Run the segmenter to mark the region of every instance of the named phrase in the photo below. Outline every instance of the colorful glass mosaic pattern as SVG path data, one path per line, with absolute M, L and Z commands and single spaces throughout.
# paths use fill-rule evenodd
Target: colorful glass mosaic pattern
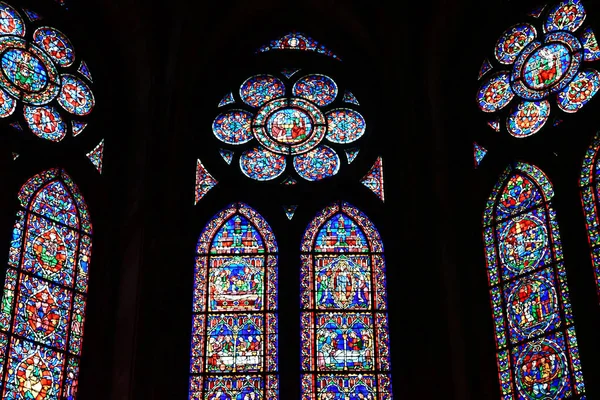
M 104 147 L 104 139 L 102 139 L 95 148 L 89 152 L 85 154 L 92 163 L 99 173 L 102 173 L 102 167 Z
M 233 203 L 213 217 L 205 227 L 198 240 L 194 285 L 189 399 L 257 399 L 278 400 L 278 354 L 277 301 L 278 247 L 273 233 L 268 223 L 253 209 L 243 203 Z
M 499 123 L 498 131 L 505 129 L 511 135 L 518 138 L 524 138 L 535 134 L 551 124 L 546 124 L 551 112 L 551 107 L 556 107 L 552 113 L 575 113 L 594 97 L 600 87 L 600 73 L 594 69 L 586 68 L 587 63 L 600 59 L 600 50 L 592 28 L 581 28 L 586 16 L 581 0 L 564 0 L 549 7 L 538 9 L 533 15 L 538 19 L 529 23 L 519 23 L 509 28 L 501 34 L 494 48 L 494 58 L 485 60 L 484 64 L 486 72 L 493 69 L 497 72 L 483 80 L 475 100 L 483 112 L 497 115 Z M 513 102 L 512 107 L 506 107 Z
M 360 398 L 377 400 L 392 398 L 390 373 L 390 349 L 387 312 L 387 301 L 383 244 L 376 228 L 367 216 L 355 207 L 345 202 L 337 202 L 320 211 L 307 227 L 301 246 L 301 366 L 303 373 L 301 386 L 302 400 Z
M 219 153 L 224 161 L 229 165 L 232 163 L 234 152 L 226 149 L 221 149 L 220 148 Z
M 487 153 L 487 149 L 486 149 L 475 142 L 473 143 L 474 161 L 474 167 L 477 168 L 480 164 L 483 159 L 486 155 Z
M 353 104 L 358 106 L 360 105 L 355 95 L 351 92 L 347 90 L 344 94 L 343 99 L 344 102 L 347 103 Z
M 23 108 L 23 120 L 34 134 L 40 138 L 54 142 L 62 141 L 66 137 L 67 127 L 75 123 L 71 116 L 85 117 L 78 122 L 88 124 L 85 119 L 92 111 L 95 105 L 95 100 L 91 87 L 80 78 L 92 83 L 91 75 L 85 62 L 79 59 L 72 44 L 67 35 L 53 27 L 40 24 L 42 18 L 33 10 L 23 10 L 23 14 L 4 2 L 0 2 L 0 118 L 11 118 L 10 124 L 18 124 L 21 117 L 13 113 L 17 106 Z
M 240 156 L 239 165 L 243 174 L 249 178 L 260 181 L 272 180 L 282 175 L 289 166 L 293 166 L 294 172 L 308 182 L 326 179 L 338 174 L 341 164 L 337 146 L 327 146 L 324 142 L 343 146 L 340 150 L 347 151 L 349 163 L 358 153 L 358 147 L 342 148 L 357 141 L 366 133 L 366 122 L 360 112 L 353 108 L 330 108 L 349 102 L 358 107 L 358 102 L 349 91 L 343 96 L 338 96 L 338 86 L 331 77 L 320 74 L 296 75 L 297 70 L 281 71 L 282 76 L 263 74 L 251 76 L 242 83 L 239 90 L 242 108 L 232 108 L 217 115 L 212 126 L 215 137 L 232 149 L 220 149 L 221 156 L 230 164 L 224 154 L 233 154 L 234 147 L 256 140 L 260 146 L 250 146 Z M 226 102 L 234 107 L 235 101 L 232 95 Z M 247 111 L 249 105 L 255 111 Z
M 85 203 L 77 187 L 66 173 L 59 169 L 50 169 L 32 177 L 24 184 L 19 193 L 19 200 L 22 208 L 17 214 L 10 248 L 0 315 L 0 349 L 2 360 L 6 360 L 6 368 L 2 369 L 1 385 L 2 397 L 8 399 L 77 399 L 78 366 L 81 353 L 88 281 L 88 270 L 91 254 L 91 227 Z M 70 397 L 62 397 L 62 393 L 68 393 Z
M 312 74 L 302 78 L 295 83 L 292 90 L 294 95 L 300 97 L 304 98 L 320 106 L 325 106 L 331 104 L 335 99 L 338 93 L 338 88 L 333 79 L 325 75 L 317 74 Z
M 585 216 L 589 242 L 599 298 L 600 298 L 600 216 L 598 208 L 600 204 L 599 196 L 600 194 L 600 161 L 598 157 L 600 146 L 600 133 L 597 133 L 588 149 L 587 150 L 583 160 L 580 181 L 582 204 Z
M 357 157 L 360 150 L 359 148 L 353 148 L 349 149 L 346 149 L 345 152 L 347 158 L 348 164 L 351 164 L 356 158 Z
M 552 204 L 553 188 L 545 174 L 534 165 L 517 162 L 507 168 L 492 191 L 485 210 L 483 221 L 486 260 L 496 339 L 498 368 L 502 399 L 585 399 L 585 391 L 574 327 L 559 230 Z
M 373 165 L 367 173 L 361 180 L 362 184 L 369 189 L 374 193 L 384 202 L 384 183 L 383 176 L 382 157 L 378 157 Z
M 482 78 L 486 73 L 493 69 L 493 67 L 489 60 L 485 59 L 482 64 L 480 68 L 478 76 L 478 80 Z
M 287 218 L 291 221 L 293 217 L 298 206 L 296 205 L 290 205 L 288 206 L 283 206 L 283 208 Z
M 210 190 L 216 186 L 218 182 L 206 169 L 200 160 L 198 158 L 197 163 L 196 171 L 195 194 L 195 204 L 197 204 Z
M 341 59 L 326 47 L 315 40 L 301 33 L 295 32 L 291 32 L 277 39 L 271 41 L 257 50 L 257 53 L 270 51 L 273 50 L 297 50 L 315 52 L 331 57 L 341 62 Z

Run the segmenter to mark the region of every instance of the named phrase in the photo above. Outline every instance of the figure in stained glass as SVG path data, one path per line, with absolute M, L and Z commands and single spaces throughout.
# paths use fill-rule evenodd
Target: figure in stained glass
M 600 74 L 595 69 L 585 68 L 585 63 L 596 60 L 598 47 L 592 28 L 580 29 L 586 17 L 586 13 L 581 0 L 564 0 L 546 8 L 542 7 L 529 14 L 540 19 L 536 22 L 515 24 L 501 34 L 494 48 L 495 59 L 485 61 L 486 72 L 493 69 L 498 72 L 482 81 L 477 97 L 479 108 L 484 112 L 503 116 L 498 122 L 498 132 L 503 128 L 499 121 L 505 120 L 507 133 L 519 138 L 530 136 L 542 130 L 549 118 L 550 113 L 558 112 L 575 113 L 590 101 L 600 86 Z M 552 110 L 553 96 L 556 96 L 558 109 Z M 514 103 L 511 108 L 507 107 L 510 103 Z M 478 79 L 482 78 L 481 72 Z
M 278 395 L 275 389 L 278 385 L 277 368 L 278 361 L 277 350 L 277 245 L 270 227 L 258 213 L 243 203 L 234 203 L 219 213 L 207 224 L 198 241 L 195 277 L 190 372 L 190 399 L 251 399 L 276 400 Z M 243 377 L 232 375 L 239 372 L 259 374 Z
M 307 228 L 301 247 L 303 252 L 301 274 L 301 303 L 303 311 L 301 315 L 301 355 L 303 372 L 302 380 L 302 400 L 333 399 L 391 399 L 391 386 L 389 382 L 389 339 L 385 299 L 384 263 L 382 253 L 383 247 L 378 233 L 370 220 L 361 212 L 347 203 L 335 203 L 319 213 Z M 348 375 L 348 371 L 359 373 L 361 375 Z
M 562 254 L 559 232 L 551 202 L 553 191 L 549 180 L 539 168 L 526 163 L 513 163 L 502 175 L 491 194 L 484 215 L 484 234 L 488 272 L 497 344 L 497 358 L 500 384 L 502 388 L 502 399 L 553 399 L 564 398 L 583 399 L 585 391 L 576 341 L 567 346 L 564 339 L 565 335 L 575 339 L 575 335 Z
M 291 164 L 297 174 L 307 181 L 317 181 L 329 178 L 337 174 L 341 166 L 340 159 L 336 149 L 322 143 L 325 141 L 344 146 L 359 140 L 366 133 L 366 121 L 358 110 L 347 108 L 336 108 L 325 113 L 322 108 L 341 102 L 348 102 L 357 106 L 359 102 L 348 90 L 342 100 L 338 96 L 338 85 L 331 77 L 320 74 L 311 74 L 298 78 L 289 69 L 282 71 L 288 86 L 276 75 L 264 74 L 254 75 L 245 80 L 239 88 L 240 98 L 244 104 L 257 109 L 253 112 L 240 109 L 233 109 L 220 113 L 215 119 L 212 126 L 215 137 L 225 144 L 234 146 L 252 142 L 255 138 L 260 146 L 244 150 L 239 159 L 239 167 L 244 175 L 257 181 L 267 181 L 279 177 Z M 345 149 L 350 164 L 358 152 L 358 147 Z M 221 155 L 228 164 L 232 158 L 232 150 L 219 149 Z M 234 96 L 227 96 L 227 104 L 235 104 Z
M 75 49 L 67 35 L 50 26 L 35 26 L 42 17 L 33 10 L 25 9 L 26 20 L 13 8 L 5 3 L 0 3 L 0 78 L 0 117 L 6 117 L 12 114 L 17 105 L 24 108 L 23 118 L 33 133 L 43 139 L 58 142 L 65 138 L 67 126 L 71 126 L 75 121 L 71 119 L 71 114 L 84 117 L 90 114 L 95 105 L 95 100 L 92 90 L 80 77 L 92 82 L 90 71 L 84 61 L 78 59 Z M 59 113 L 59 108 L 66 110 L 66 114 Z M 73 129 L 74 136 L 82 131 Z M 20 122 L 12 121 L 15 126 Z
M 3 397 L 14 399 L 58 399 L 66 393 L 74 400 L 76 396 L 79 358 L 81 353 L 87 286 L 87 265 L 91 250 L 91 227 L 86 207 L 80 193 L 68 175 L 59 169 L 49 169 L 29 179 L 21 189 L 19 197 L 23 210 L 18 213 L 9 254 L 9 265 L 7 269 L 0 313 L 0 349 L 2 358 L 7 360 L 7 372 L 2 381 Z M 85 257 L 86 266 L 79 265 Z

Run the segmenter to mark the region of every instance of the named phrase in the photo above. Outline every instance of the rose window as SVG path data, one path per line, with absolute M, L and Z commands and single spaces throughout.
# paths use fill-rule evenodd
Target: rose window
M 266 181 L 280 177 L 287 169 L 292 170 L 307 181 L 315 181 L 330 177 L 338 173 L 341 163 L 338 151 L 361 138 L 365 132 L 365 119 L 355 108 L 359 104 L 353 96 L 338 96 L 338 86 L 332 78 L 319 74 L 310 74 L 294 79 L 299 70 L 284 70 L 280 76 L 262 74 L 250 77 L 240 85 L 238 100 L 231 93 L 223 99 L 219 106 L 228 108 L 217 116 L 213 123 L 213 133 L 220 141 L 229 146 L 238 146 L 247 144 L 248 148 L 239 153 L 239 163 L 242 173 L 253 180 Z M 229 164 L 235 152 L 235 147 L 230 150 L 222 149 L 221 153 Z
M 86 118 L 91 112 L 95 104 L 94 96 L 88 84 L 92 81 L 87 65 L 84 61 L 76 60 L 74 48 L 67 36 L 55 28 L 40 25 L 41 16 L 24 9 L 28 24 L 17 10 L 5 3 L 0 2 L 0 117 L 11 120 L 10 125 L 20 130 L 22 121 L 37 137 L 59 143 L 69 132 L 76 137 L 87 125 Z
M 480 110 L 495 116 L 488 123 L 494 129 L 498 131 L 504 128 L 514 137 L 521 138 L 530 136 L 541 130 L 546 124 L 552 113 L 575 113 L 591 100 L 600 87 L 600 73 L 595 69 L 589 68 L 589 64 L 600 59 L 600 48 L 591 28 L 582 29 L 586 14 L 580 0 L 566 0 L 546 10 L 542 9 L 530 14 L 531 21 L 514 25 L 503 33 L 498 40 L 494 49 L 494 63 L 484 60 L 479 78 L 486 76 L 477 94 L 477 100 Z

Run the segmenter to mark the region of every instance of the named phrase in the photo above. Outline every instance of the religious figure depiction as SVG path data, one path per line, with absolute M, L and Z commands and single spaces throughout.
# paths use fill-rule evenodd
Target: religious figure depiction
M 209 322 L 211 326 L 208 331 L 207 356 L 207 371 L 229 372 L 258 371 L 262 370 L 262 354 L 263 340 L 261 324 L 262 324 L 262 317 L 258 316 L 249 317 L 245 315 L 225 315 L 221 316 L 215 316 L 213 320 Z
M 317 331 L 317 369 L 322 370 L 373 370 L 373 339 L 370 316 L 338 314 L 340 315 L 322 315 L 318 317 L 319 321 L 318 326 L 322 326 Z
M 352 309 L 365 309 L 369 308 L 371 287 L 370 283 L 368 258 L 362 257 L 356 257 L 356 260 L 345 256 L 341 256 L 331 262 L 330 259 L 317 259 L 316 271 L 316 286 L 317 304 L 319 308 Z M 360 265 L 354 262 L 359 261 Z
M 523 218 L 517 219 L 513 221 L 505 228 L 501 234 L 502 239 L 500 243 L 500 254 L 504 262 L 515 273 L 520 273 L 528 271 L 536 267 L 540 262 L 546 253 L 548 240 L 545 228 L 543 222 L 530 215 Z
M 246 259 L 241 257 L 227 258 L 220 258 L 214 257 L 211 261 L 211 266 L 209 280 L 209 287 L 210 311 L 237 311 L 262 310 L 263 284 L 263 269 L 262 265 L 263 259 L 259 257 L 254 257 Z

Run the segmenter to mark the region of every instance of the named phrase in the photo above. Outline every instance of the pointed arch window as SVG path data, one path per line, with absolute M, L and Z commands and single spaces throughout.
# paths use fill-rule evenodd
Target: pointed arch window
M 390 368 L 389 337 L 383 244 L 378 231 L 366 215 L 350 204 L 342 202 L 330 205 L 320 212 L 307 227 L 301 247 L 301 336 L 302 400 L 312 400 L 324 398 L 392 399 Z
M 257 399 L 274 400 L 278 398 L 277 293 L 277 242 L 269 224 L 254 210 L 244 203 L 233 203 L 213 217 L 207 224 L 198 241 L 194 285 L 191 357 L 190 399 Z
M 600 296 L 600 223 L 598 211 L 600 188 L 600 167 L 598 157 L 600 146 L 600 134 L 596 134 L 593 142 L 588 149 L 583 160 L 580 182 L 582 203 L 586 220 L 588 238 L 591 250 L 597 289 Z
M 484 215 L 484 229 L 485 251 L 495 331 L 499 377 L 503 399 L 583 399 L 585 391 L 568 289 L 558 225 L 552 205 L 553 187 L 544 173 L 534 165 L 518 162 L 509 166 L 500 178 L 490 195 Z
M 0 313 L 0 357 L 2 398 L 13 399 L 74 399 L 77 389 L 88 281 L 88 267 L 91 255 L 92 228 L 86 205 L 77 187 L 62 169 L 49 169 L 29 179 L 20 190 L 18 198 L 22 208 L 17 214 L 9 256 Z

